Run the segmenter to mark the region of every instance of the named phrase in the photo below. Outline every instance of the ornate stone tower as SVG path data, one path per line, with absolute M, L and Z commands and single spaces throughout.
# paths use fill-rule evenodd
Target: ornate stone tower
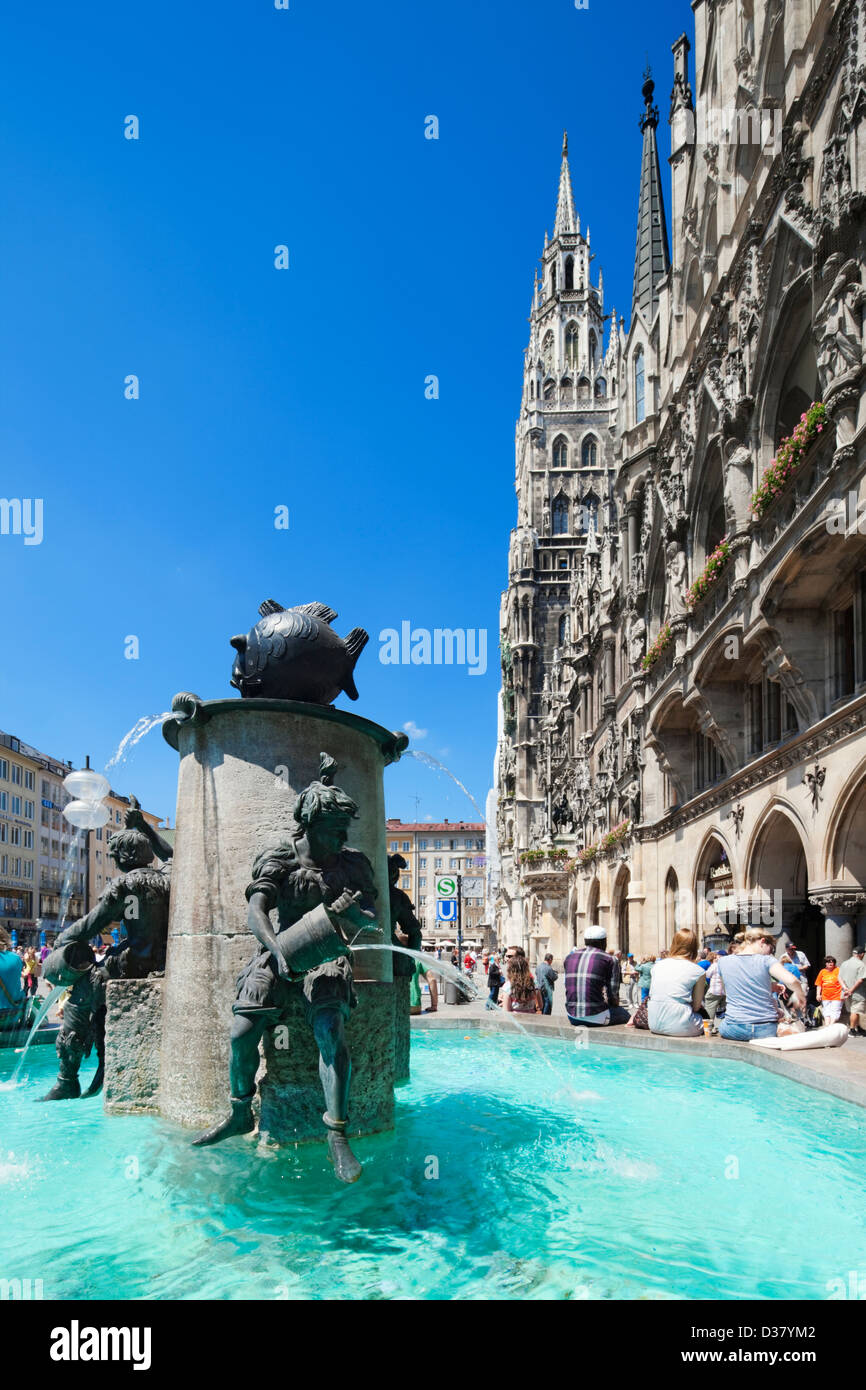
M 528 896 L 521 881 L 521 853 L 551 842 L 555 827 L 568 835 L 570 790 L 560 783 L 569 773 L 578 728 L 572 715 L 578 680 L 592 680 L 573 660 L 574 626 L 582 630 L 608 582 L 619 539 L 612 497 L 614 438 L 621 356 L 620 333 L 614 313 L 606 352 L 602 274 L 594 284 L 589 228 L 583 234 L 574 205 L 566 135 L 564 139 L 553 238 L 547 237 L 534 285 L 520 414 L 516 431 L 516 477 L 518 524 L 510 537 L 508 586 L 501 605 L 503 703 L 497 774 L 497 823 L 502 862 L 500 933 L 511 931 L 514 941 L 527 937 L 546 909 L 537 894 Z

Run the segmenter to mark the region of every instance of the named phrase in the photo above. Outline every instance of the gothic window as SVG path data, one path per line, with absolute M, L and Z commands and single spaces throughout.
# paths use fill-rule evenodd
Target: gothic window
M 724 499 L 724 487 L 721 457 L 718 448 L 708 451 L 696 504 L 693 510 L 694 560 L 696 571 L 703 566 L 727 532 Z
M 597 347 L 597 339 L 594 332 L 590 330 L 589 339 L 589 353 L 590 365 L 594 370 Z
M 563 535 L 568 533 L 568 505 L 566 499 L 559 495 L 554 502 L 552 512 L 552 535 Z
M 581 463 L 583 468 L 594 469 L 597 467 L 597 445 L 596 440 L 592 437 L 588 437 L 583 441 L 581 456 Z
M 554 351 L 554 337 L 552 331 L 549 330 L 545 335 L 542 345 L 542 356 L 545 373 L 549 374 L 553 371 Z
M 702 284 L 697 257 L 691 263 L 687 276 L 685 298 L 685 321 L 686 337 L 690 335 L 696 320 L 702 297 Z
M 753 106 L 740 89 L 737 97 L 735 143 L 735 166 L 739 179 L 738 196 L 742 197 L 750 181 L 759 157 L 762 140 L 762 115 L 759 109 Z M 707 250 L 712 252 L 713 248 L 708 246 Z
M 565 290 L 572 290 L 574 287 L 574 266 L 573 257 L 567 256 L 565 263 L 565 281 L 564 286 Z
M 595 383 L 594 392 L 596 399 L 603 399 L 606 395 L 606 383 L 603 377 L 598 377 Z
M 590 399 L 590 381 L 585 377 L 581 377 L 577 384 L 577 397 L 579 401 L 584 401 Z
M 771 106 L 782 106 L 784 100 L 785 72 L 783 25 L 781 14 L 774 30 L 766 65 L 764 87 L 764 104 Z
M 597 529 L 597 520 L 599 500 L 595 493 L 591 491 L 584 496 L 581 503 L 581 512 L 580 521 L 582 530 L 587 531 L 590 529 L 590 523 L 592 523 L 593 529 Z
M 833 677 L 834 699 L 840 699 L 854 693 L 855 685 L 855 658 L 854 607 L 852 602 L 842 609 L 838 610 L 832 614 L 833 630 Z
M 566 468 L 568 464 L 568 447 L 567 440 L 562 436 L 558 436 L 554 442 L 553 449 L 553 464 L 554 468 Z
M 561 400 L 566 403 L 573 401 L 573 383 L 570 377 L 563 377 L 560 384 L 561 396 Z
M 544 385 L 544 399 L 548 400 L 552 399 L 554 394 L 555 384 L 553 380 L 549 378 Z
M 715 742 L 700 732 L 695 732 L 694 773 L 695 793 L 723 779 L 726 775 L 725 764 Z
M 558 645 L 561 647 L 567 644 L 569 640 L 569 619 L 567 614 L 562 614 L 559 619 L 558 628 Z
M 557 279 L 556 274 L 556 264 L 555 261 L 551 264 L 550 273 L 550 291 L 551 295 L 555 295 L 556 289 L 556 283 Z
M 641 423 L 645 418 L 645 383 L 644 356 L 642 348 L 638 347 L 633 360 L 635 405 L 634 410 L 634 418 L 635 424 Z
M 574 322 L 570 322 L 567 326 L 565 335 L 566 359 L 569 366 L 576 367 L 577 363 L 578 345 L 578 325 Z
M 802 415 L 814 401 L 821 399 L 816 356 L 811 336 L 807 329 L 800 343 L 786 374 L 780 393 L 775 436 L 775 445 L 792 434 Z
M 717 256 L 718 243 L 716 202 L 713 201 L 708 212 L 704 232 L 704 254 L 710 257 Z
M 747 687 L 746 709 L 751 753 L 756 755 L 799 731 L 795 709 L 782 691 L 779 683 L 768 678 L 763 670 Z

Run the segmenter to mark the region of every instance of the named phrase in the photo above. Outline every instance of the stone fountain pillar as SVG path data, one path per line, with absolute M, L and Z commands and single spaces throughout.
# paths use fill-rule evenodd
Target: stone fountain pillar
M 168 951 L 165 979 L 158 1103 L 159 1113 L 184 1125 L 203 1129 L 225 1116 L 229 1093 L 229 1035 L 237 975 L 256 945 L 246 926 L 246 891 L 255 854 L 290 837 L 295 827 L 292 810 L 297 795 L 317 777 L 322 751 L 337 759 L 337 782 L 357 803 L 361 817 L 352 823 L 348 847 L 362 851 L 373 865 L 381 924 L 378 938 L 370 934 L 365 940 L 390 943 L 383 768 L 398 758 L 409 740 L 360 717 L 330 707 L 273 699 L 251 698 L 201 702 L 194 695 L 175 698 L 176 716 L 163 725 L 164 736 L 180 755 Z M 394 1044 L 394 990 L 390 952 L 369 952 L 356 955 L 354 969 L 359 1004 L 346 1027 L 353 1066 L 348 1133 L 361 1134 L 389 1128 L 393 1122 Z M 314 1039 L 299 1010 L 288 1023 L 288 1035 L 266 1036 L 260 1073 L 260 1131 L 279 1143 L 326 1137 L 321 1117 L 324 1106 Z

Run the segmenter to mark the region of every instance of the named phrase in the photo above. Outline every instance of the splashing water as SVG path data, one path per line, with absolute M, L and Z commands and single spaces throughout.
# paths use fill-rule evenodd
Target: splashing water
M 405 955 L 423 963 L 429 972 L 439 974 L 455 983 L 470 1000 L 478 999 L 478 990 L 474 983 L 449 963 L 444 963 L 424 952 L 389 944 L 381 944 L 351 945 L 352 952 L 365 951 L 388 951 Z
M 113 755 L 105 765 L 104 772 L 126 760 L 132 749 L 155 727 L 162 724 L 166 719 L 171 717 L 171 711 L 155 715 L 142 716 L 130 730 L 123 737 Z
M 58 932 L 63 930 L 72 896 L 77 893 L 84 898 L 84 884 L 77 884 L 77 876 L 81 871 L 78 866 L 87 853 L 87 840 L 85 831 L 77 831 L 72 837 L 65 853 L 62 872 L 63 876 L 60 897 L 59 920 Z
M 10 1183 L 16 1180 L 25 1178 L 30 1175 L 30 1166 L 29 1159 L 17 1160 L 14 1152 L 9 1151 L 4 1159 L 0 1155 L 0 1184 Z
M 449 963 L 444 963 L 423 952 L 388 944 L 371 944 L 367 945 L 351 945 L 352 951 L 388 951 L 406 955 L 424 963 L 427 969 L 453 981 L 467 996 L 470 1001 L 479 999 L 479 991 L 474 982 Z M 502 1010 L 500 1016 L 508 1019 L 529 1042 L 534 1052 L 543 1062 L 556 1079 L 559 1093 L 566 1091 L 574 1102 L 578 1104 L 594 1097 L 594 1093 L 576 1091 L 552 1061 L 540 1038 L 516 1016 L 506 1010 Z
M 412 757 L 433 770 L 447 775 L 464 794 L 471 803 L 480 821 L 484 822 L 485 816 L 478 803 L 461 780 L 454 775 L 446 766 L 437 759 L 426 753 L 416 750 L 410 749 L 404 756 Z
M 8 1084 L 10 1089 L 19 1084 L 18 1079 L 20 1075 L 35 1033 L 49 1012 L 52 1005 L 63 991 L 65 986 L 60 985 L 54 986 L 44 1001 L 36 1016 L 14 1072 Z

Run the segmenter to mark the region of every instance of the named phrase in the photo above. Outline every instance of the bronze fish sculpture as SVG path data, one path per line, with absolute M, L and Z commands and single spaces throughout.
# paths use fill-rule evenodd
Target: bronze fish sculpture
M 230 640 L 237 653 L 230 682 L 244 698 L 286 699 L 329 706 L 342 690 L 354 701 L 358 698 L 353 672 L 359 656 L 369 639 L 369 634 L 361 628 L 354 628 L 344 641 L 330 626 L 338 614 L 326 605 L 316 602 L 287 609 L 270 598 L 259 606 L 260 619 L 247 635 L 236 635 Z

